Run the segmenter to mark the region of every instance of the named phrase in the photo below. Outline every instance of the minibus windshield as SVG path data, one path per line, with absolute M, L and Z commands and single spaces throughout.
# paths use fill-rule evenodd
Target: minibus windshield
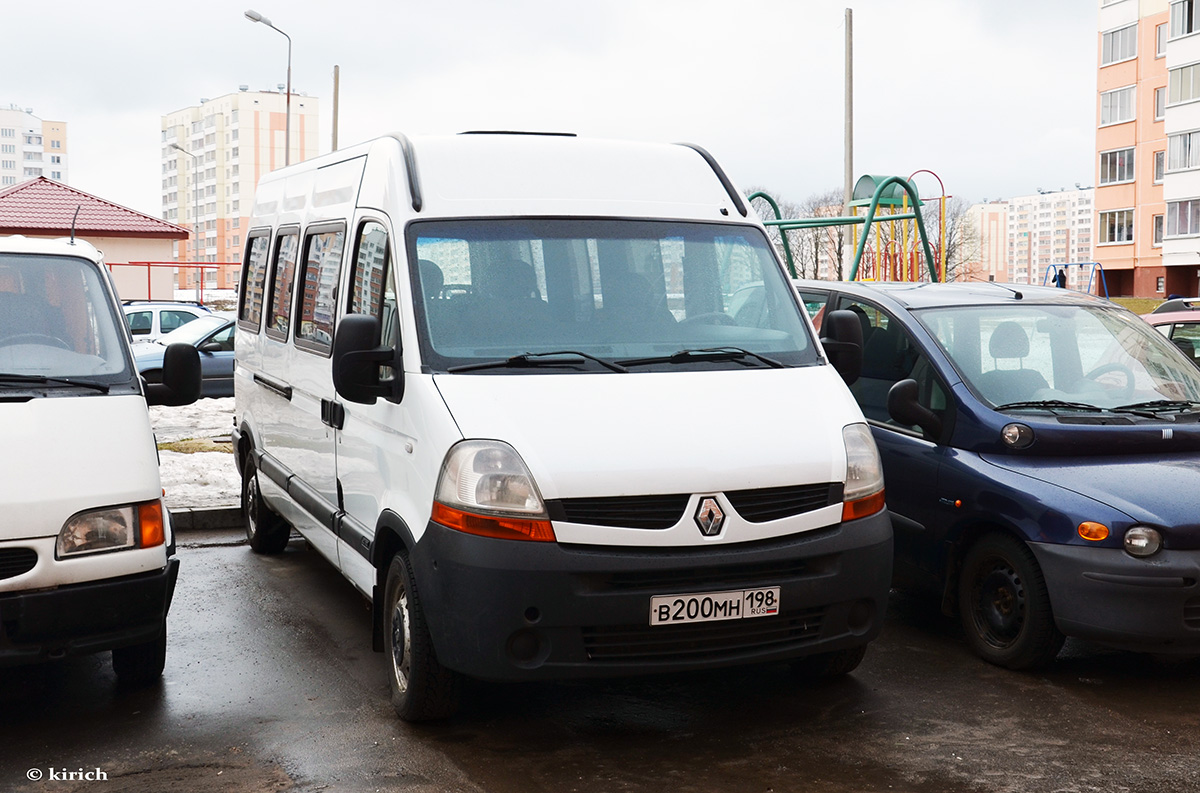
M 1009 304 L 927 309 L 914 312 L 935 338 L 967 385 L 982 399 L 999 410 L 1090 410 L 1146 412 L 1200 408 L 1200 384 L 1200 371 L 1173 345 L 1141 319 L 1129 312 L 1101 305 L 1014 303 Z
M 601 372 L 760 368 L 816 364 L 820 357 L 792 292 L 762 232 L 751 226 L 662 221 L 575 219 L 479 219 L 410 223 L 408 241 L 416 289 L 423 359 L 434 370 L 490 372 L 509 364 L 512 370 Z
M 35 378 L 66 378 L 65 386 L 73 378 L 108 384 L 131 380 L 131 375 L 121 338 L 126 332 L 123 320 L 114 309 L 95 265 L 80 258 L 26 254 L 0 254 L 0 374 L 10 375 L 10 382 L 20 382 L 20 375 Z

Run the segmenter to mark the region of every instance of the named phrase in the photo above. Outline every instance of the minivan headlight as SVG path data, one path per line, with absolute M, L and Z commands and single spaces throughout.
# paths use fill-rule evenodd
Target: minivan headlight
M 56 542 L 56 559 L 99 552 L 120 550 L 137 547 L 151 547 L 164 544 L 165 534 L 161 501 L 156 501 L 88 511 L 73 515 L 61 529 Z
M 842 431 L 846 454 L 846 469 L 843 499 L 843 521 L 864 517 L 882 510 L 885 504 L 882 465 L 869 427 L 865 424 L 852 424 L 844 427 Z
M 1127 530 L 1124 536 L 1124 549 L 1131 555 L 1137 557 L 1146 557 L 1151 556 L 1160 550 L 1162 543 L 1161 534 L 1155 529 L 1142 526 L 1135 526 Z
M 471 440 L 458 443 L 449 452 L 443 465 L 437 486 L 432 518 L 436 522 L 460 531 L 494 538 L 545 541 L 554 541 L 555 537 L 542 499 L 529 470 L 515 450 L 504 442 Z

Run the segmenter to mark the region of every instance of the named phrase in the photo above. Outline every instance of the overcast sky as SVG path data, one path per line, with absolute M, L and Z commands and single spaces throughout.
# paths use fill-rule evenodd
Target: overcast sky
M 286 79 L 287 41 L 277 33 L 242 16 L 253 7 L 292 37 L 293 90 L 321 99 L 321 152 L 330 150 L 334 64 L 341 66 L 339 141 L 346 146 L 396 129 L 410 134 L 478 129 L 530 129 L 617 138 L 698 143 L 713 152 L 740 187 L 758 186 L 794 203 L 842 186 L 844 9 L 854 9 L 855 99 L 855 173 L 910 174 L 922 168 L 937 172 L 950 194 L 979 201 L 1094 183 L 1098 3 L 1093 0 L 461 0 L 442 2 L 334 0 L 205 0 L 197 3 L 61 0 L 52 7 L 32 2 L 6 4 L 4 45 L 0 52 L 0 106 L 30 107 L 38 118 L 68 122 L 69 181 L 78 188 L 157 217 L 160 207 L 160 121 L 164 114 L 250 86 L 252 90 L 272 90 Z M 936 181 L 917 177 L 922 195 L 937 195 Z

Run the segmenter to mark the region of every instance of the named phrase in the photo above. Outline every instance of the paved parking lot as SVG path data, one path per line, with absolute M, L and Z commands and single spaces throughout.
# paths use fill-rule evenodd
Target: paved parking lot
M 393 718 L 380 656 L 371 652 L 367 608 L 341 576 L 296 540 L 281 558 L 254 557 L 232 532 L 185 534 L 180 583 L 171 615 L 168 665 L 162 685 L 142 692 L 117 690 L 105 656 L 2 672 L 0 687 L 0 789 L 24 791 L 495 791 L 499 793 L 646 791 L 876 791 L 1033 793 L 1037 791 L 1183 791 L 1200 789 L 1196 758 L 1200 736 L 1200 660 L 1160 659 L 1069 643 L 1066 655 L 1048 672 L 1020 675 L 988 666 L 971 656 L 958 639 L 956 626 L 926 600 L 895 596 L 883 635 L 854 676 L 821 688 L 799 684 L 783 666 L 620 681 L 480 687 L 463 715 L 445 724 L 412 727 Z M 106 781 L 49 778 L 65 772 L 104 773 Z

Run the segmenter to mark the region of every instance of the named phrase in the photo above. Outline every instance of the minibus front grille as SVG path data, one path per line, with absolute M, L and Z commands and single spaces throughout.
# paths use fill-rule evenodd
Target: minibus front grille
M 549 500 L 547 504 L 550 519 L 580 524 L 643 529 L 667 529 L 676 525 L 682 517 L 690 496 L 686 494 L 580 498 Z
M 726 492 L 726 498 L 741 517 L 749 522 L 757 523 L 776 520 L 801 514 L 841 502 L 843 487 L 842 483 L 823 483 L 816 484 L 734 491 Z
M 38 557 L 36 550 L 28 548 L 11 548 L 7 549 L 0 549 L 0 580 L 11 578 L 21 575 L 33 569 L 37 563 Z
M 584 627 L 582 632 L 585 650 L 590 661 L 598 663 L 618 663 L 717 660 L 733 658 L 747 654 L 783 650 L 809 643 L 819 638 L 824 615 L 824 608 L 790 611 L 777 616 L 677 625 L 656 626 L 644 625 Z

